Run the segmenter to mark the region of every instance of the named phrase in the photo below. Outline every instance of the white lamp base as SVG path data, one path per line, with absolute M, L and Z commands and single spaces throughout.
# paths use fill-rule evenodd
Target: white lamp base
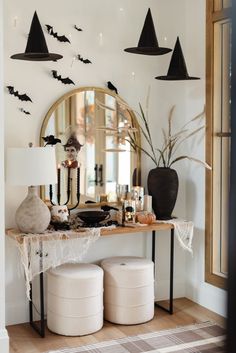
M 49 210 L 45 203 L 38 197 L 37 192 L 37 188 L 34 186 L 30 186 L 28 189 L 28 194 L 24 201 L 20 205 L 16 212 L 15 219 L 18 227 L 20 231 L 27 233 L 41 233 L 46 230 L 50 222 L 51 215 Z

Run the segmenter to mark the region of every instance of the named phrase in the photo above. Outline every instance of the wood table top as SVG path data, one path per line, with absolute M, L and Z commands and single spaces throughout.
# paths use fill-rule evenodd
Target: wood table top
M 110 229 L 102 228 L 101 231 L 101 236 L 123 235 L 126 234 L 145 233 L 143 232 L 170 230 L 174 228 L 172 224 L 166 223 L 154 223 L 150 225 L 138 226 L 119 226 L 115 228 Z M 78 229 L 78 231 L 76 230 L 65 231 L 61 230 L 57 231 L 47 231 L 41 234 L 29 234 L 28 236 L 39 236 L 43 242 L 44 241 L 51 240 L 53 237 L 54 241 L 58 235 L 58 240 L 67 240 L 72 238 L 76 238 L 82 236 L 86 236 L 86 230 L 82 229 Z M 23 238 L 27 236 L 27 233 L 23 233 L 17 229 L 11 228 L 6 230 L 6 235 L 11 238 L 21 243 L 23 242 Z

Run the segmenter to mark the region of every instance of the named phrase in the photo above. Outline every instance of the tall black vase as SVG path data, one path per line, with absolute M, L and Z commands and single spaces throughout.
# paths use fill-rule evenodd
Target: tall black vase
M 178 191 L 179 182 L 177 173 L 174 169 L 161 167 L 158 167 L 149 171 L 148 178 L 148 182 L 147 180 L 149 194 L 152 196 L 152 204 L 153 210 L 158 220 L 167 220 L 172 218 L 172 212 L 174 208 L 176 202 Z

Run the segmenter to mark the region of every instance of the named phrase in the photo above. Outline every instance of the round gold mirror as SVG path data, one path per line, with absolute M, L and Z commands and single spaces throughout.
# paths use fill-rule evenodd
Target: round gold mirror
M 129 110 L 127 104 L 117 95 L 107 89 L 92 87 L 84 87 L 71 91 L 55 102 L 48 112 L 43 122 L 40 134 L 40 145 L 48 147 L 55 145 L 58 170 L 58 184 L 42 187 L 41 194 L 43 200 L 56 204 L 67 204 L 71 207 L 75 207 L 100 202 L 117 202 L 117 189 L 119 185 L 126 185 L 130 188 L 134 185 L 140 185 L 140 150 L 135 149 L 132 141 L 136 141 L 137 145 L 140 145 L 140 133 L 138 124 L 133 111 Z

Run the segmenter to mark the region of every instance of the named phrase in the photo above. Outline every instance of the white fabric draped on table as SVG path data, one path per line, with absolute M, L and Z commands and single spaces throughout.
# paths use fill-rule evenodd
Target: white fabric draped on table
M 76 231 L 62 231 L 52 232 L 48 231 L 41 234 L 24 234 L 21 242 L 16 242 L 17 246 L 19 249 L 22 263 L 24 268 L 26 284 L 26 293 L 28 298 L 30 299 L 30 283 L 36 275 L 46 271 L 50 268 L 55 267 L 68 262 L 79 262 L 81 261 L 91 245 L 93 243 L 100 237 L 100 232 L 101 228 L 90 228 L 83 231 L 80 230 Z

